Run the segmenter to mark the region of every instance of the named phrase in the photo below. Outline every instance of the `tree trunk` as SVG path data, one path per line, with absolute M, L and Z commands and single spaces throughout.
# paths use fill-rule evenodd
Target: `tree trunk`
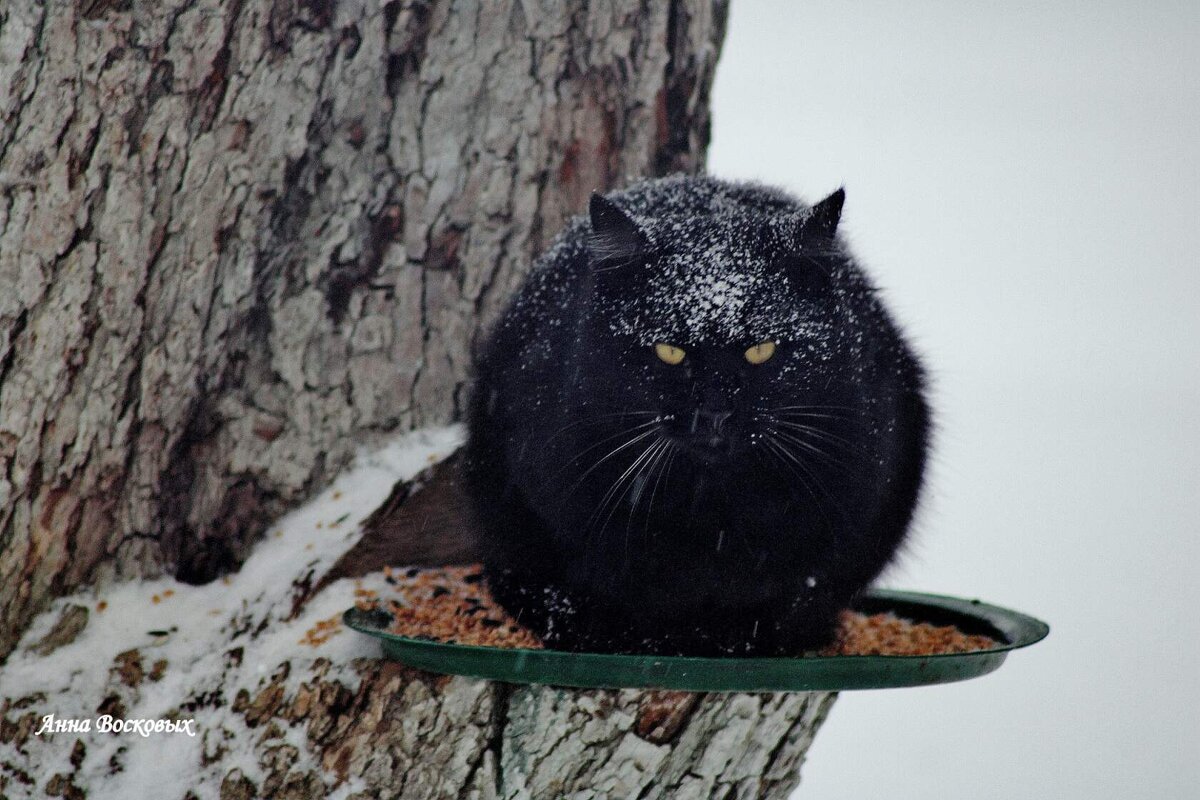
M 357 447 L 394 431 L 450 420 L 459 413 L 473 342 L 566 216 L 583 210 L 588 193 L 634 177 L 700 169 L 708 136 L 708 92 L 723 33 L 726 0 L 613 2 L 395 0 L 5 0 L 0 15 L 0 659 L 50 597 L 101 577 L 168 573 L 200 583 L 238 566 L 268 521 L 324 485 Z
M 700 170 L 708 137 L 708 94 L 723 32 L 727 0 L 626 1 L 468 0 L 5 0 L 0 18 L 0 663 L 51 598 L 98 579 L 169 574 L 196 585 L 239 567 L 267 522 L 323 488 L 361 446 L 458 417 L 474 342 L 566 216 L 583 210 L 588 193 L 640 176 Z M 243 604 L 206 630 L 190 609 L 214 600 L 207 588 L 159 581 L 154 586 L 188 610 L 169 630 L 143 630 L 137 589 L 59 601 L 29 632 L 34 641 L 0 668 L 0 683 L 22 696 L 0 696 L 0 796 L 28 791 L 70 797 L 149 789 L 171 797 L 621 798 L 783 798 L 796 785 L 801 759 L 834 697 L 828 694 L 733 695 L 571 690 L 433 677 L 369 657 L 366 639 L 331 658 L 295 645 L 298 608 L 319 600 L 324 616 L 351 603 L 346 580 L 313 593 L 313 561 L 277 566 L 305 545 L 290 528 L 262 573 L 233 575 L 227 592 Z M 35 732 L 44 714 L 195 718 L 199 745 Z M 375 552 L 366 546 L 341 566 L 363 569 Z

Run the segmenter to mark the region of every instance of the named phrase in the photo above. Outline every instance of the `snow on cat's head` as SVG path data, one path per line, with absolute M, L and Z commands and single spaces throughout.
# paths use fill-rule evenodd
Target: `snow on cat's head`
M 830 292 L 828 266 L 806 255 L 817 237 L 804 235 L 807 229 L 817 227 L 819 206 L 814 211 L 790 206 L 770 208 L 750 207 L 721 196 L 704 208 L 655 205 L 656 215 L 629 214 L 614 202 L 595 195 L 591 205 L 591 237 L 589 242 L 596 279 L 596 311 L 605 317 L 611 334 L 647 347 L 663 341 L 682 346 L 748 346 L 767 339 L 810 339 L 820 326 L 814 294 Z M 637 210 L 650 210 L 636 202 L 628 204 Z M 822 245 L 827 249 L 833 237 L 826 236 Z M 840 194 L 833 199 L 840 212 Z

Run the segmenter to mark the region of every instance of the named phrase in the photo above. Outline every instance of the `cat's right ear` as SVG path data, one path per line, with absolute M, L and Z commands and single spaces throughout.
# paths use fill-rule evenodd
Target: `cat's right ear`
M 801 221 L 799 236 L 800 240 L 818 238 L 832 239 L 835 235 L 839 224 L 845 199 L 845 193 L 844 188 L 839 188 L 827 197 L 815 204 Z
M 589 206 L 591 233 L 588 238 L 588 246 L 593 266 L 600 268 L 612 268 L 631 264 L 647 254 L 649 250 L 649 241 L 637 224 L 616 204 L 597 193 L 592 193 Z

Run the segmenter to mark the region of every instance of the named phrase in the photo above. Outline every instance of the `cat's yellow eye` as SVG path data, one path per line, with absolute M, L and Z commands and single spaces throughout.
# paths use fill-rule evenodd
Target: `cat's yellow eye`
M 775 352 L 776 346 L 774 342 L 767 340 L 759 343 L 747 349 L 744 354 L 747 361 L 752 364 L 761 364 L 770 359 Z
M 663 343 L 658 343 L 654 345 L 656 356 L 664 362 L 670 365 L 676 365 L 682 362 L 685 356 L 685 351 L 677 347 Z

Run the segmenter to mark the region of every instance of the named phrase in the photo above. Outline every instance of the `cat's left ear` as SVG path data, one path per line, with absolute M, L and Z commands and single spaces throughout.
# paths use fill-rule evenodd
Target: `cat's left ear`
M 800 223 L 799 239 L 803 240 L 818 237 L 831 238 L 835 236 L 840 219 L 845 197 L 844 188 L 839 188 L 827 197 L 814 205 Z
M 597 193 L 593 193 L 590 200 L 589 213 L 592 231 L 588 238 L 588 245 L 593 264 L 598 266 L 613 267 L 632 263 L 649 252 L 649 240 L 634 220 L 612 201 Z

